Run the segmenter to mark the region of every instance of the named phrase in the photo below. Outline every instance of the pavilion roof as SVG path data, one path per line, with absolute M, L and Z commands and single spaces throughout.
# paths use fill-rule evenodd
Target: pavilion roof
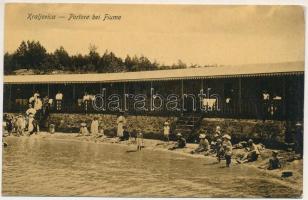
M 81 74 L 68 74 L 46 75 L 12 75 L 4 76 L 4 83 L 19 84 L 54 83 L 75 83 L 118 82 L 145 81 L 179 80 L 186 79 L 220 78 L 266 76 L 277 76 L 281 75 L 304 74 L 304 62 L 287 62 L 285 63 L 264 64 L 248 65 L 226 66 L 204 67 L 196 68 L 176 69 L 164 70 L 148 71 L 132 72 L 110 73 Z

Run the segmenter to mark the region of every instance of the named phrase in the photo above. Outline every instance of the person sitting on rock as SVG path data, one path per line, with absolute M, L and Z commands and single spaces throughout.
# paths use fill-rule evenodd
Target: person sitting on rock
M 181 148 L 185 148 L 186 146 L 186 141 L 184 137 L 183 137 L 181 133 L 178 133 L 177 136 L 178 140 L 177 138 L 177 142 L 174 147 L 169 148 L 169 150 L 173 150 Z
M 253 141 L 254 140 L 250 139 L 248 141 L 248 147 L 246 147 L 246 149 L 247 153 L 240 159 L 237 160 L 238 163 L 242 163 L 253 162 L 257 160 L 260 154 L 260 152 L 257 145 L 253 143 Z
M 200 140 L 199 145 L 196 149 L 191 152 L 191 154 L 204 152 L 204 155 L 208 155 L 209 149 L 210 149 L 209 147 L 209 143 L 207 139 L 206 140 L 206 136 L 205 131 L 201 131 L 201 135 L 200 133 L 199 138 Z
M 281 168 L 281 164 L 278 158 L 278 151 L 273 151 L 272 154 L 272 156 L 269 160 L 269 165 L 267 169 L 269 170 L 273 170 L 276 169 Z

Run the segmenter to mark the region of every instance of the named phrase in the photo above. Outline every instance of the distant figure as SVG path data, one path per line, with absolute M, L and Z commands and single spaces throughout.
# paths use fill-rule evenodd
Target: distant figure
M 59 91 L 58 92 L 55 97 L 56 103 L 56 109 L 57 111 L 61 111 L 62 109 L 63 94 Z
M 100 124 L 99 129 L 99 135 L 96 137 L 105 137 L 104 130 L 105 129 L 102 124 L 101 126 Z
M 141 151 L 141 150 L 143 146 L 143 132 L 142 134 L 141 129 L 139 129 L 137 133 L 136 138 L 137 150 L 140 151 Z
M 216 153 L 216 157 L 218 161 L 219 164 L 221 160 L 224 156 L 224 151 L 222 145 L 222 141 L 219 137 L 216 141 L 214 148 L 214 153 Z
M 34 104 L 34 109 L 38 110 L 37 111 L 42 109 L 43 104 L 42 103 L 41 98 L 40 100 L 40 96 L 38 93 L 35 97 Z
M 170 128 L 170 124 L 169 120 L 166 120 L 164 123 L 163 133 L 164 135 L 164 139 L 168 142 L 169 142 Z
M 15 124 L 17 135 L 24 135 L 24 132 L 26 128 L 27 123 L 26 120 L 23 115 L 18 115 L 16 119 Z
M 129 140 L 130 139 L 130 135 L 129 131 L 128 131 L 126 126 L 123 126 L 123 130 L 124 128 L 123 132 L 123 136 L 121 137 L 120 138 L 121 141 Z
M 224 141 L 223 140 L 222 146 L 224 154 L 226 161 L 226 166 L 229 167 L 230 167 L 232 154 L 232 149 L 231 136 L 227 134 L 226 133 L 223 137 Z
M 269 165 L 267 169 L 269 170 L 273 170 L 276 169 L 281 168 L 281 166 L 280 162 L 278 158 L 278 151 L 273 151 L 272 154 L 272 156 L 269 160 Z
M 199 134 L 199 138 L 200 140 L 199 145 L 196 149 L 191 152 L 192 154 L 197 153 L 205 152 L 204 153 L 204 155 L 208 155 L 208 154 L 210 147 L 208 140 L 206 138 L 206 133 L 205 131 L 201 131 L 200 136 Z
M 90 131 L 91 129 L 91 134 L 95 136 L 97 136 L 99 131 L 99 124 L 98 117 L 94 117 L 93 121 L 91 123 L 91 127 Z
M 28 127 L 28 131 L 29 135 L 31 135 L 35 133 L 36 135 L 39 131 L 39 129 L 37 120 L 35 119 L 33 114 L 30 114 L 29 117 Z
M 89 94 L 86 92 L 85 93 L 83 97 L 83 99 L 84 109 L 86 113 L 88 110 L 89 105 L 90 101 L 90 97 L 91 98 Z
M 299 154 L 300 154 L 300 158 L 304 157 L 303 156 L 303 139 L 304 141 L 303 134 L 303 127 L 301 123 L 299 122 L 297 122 L 295 126 L 296 126 L 295 139 L 295 152 Z
M 84 123 L 79 124 L 81 125 L 80 130 L 79 136 L 80 135 L 86 136 L 89 135 L 89 132 L 87 128 L 87 124 L 83 122 Z
M 33 108 L 34 107 L 35 101 L 37 98 L 38 96 L 39 98 L 39 94 L 37 90 L 33 95 L 33 97 L 32 95 L 29 99 L 29 103 L 32 104 Z
M 243 163 L 256 161 L 258 158 L 260 154 L 260 152 L 258 146 L 255 144 L 254 144 L 252 139 L 249 139 L 248 142 L 248 147 L 246 147 L 246 149 L 247 153 L 243 156 L 243 158 L 237 160 L 238 163 Z
M 4 129 L 2 129 L 7 131 L 9 135 L 12 133 L 14 127 L 13 124 L 13 117 L 11 115 L 7 114 L 5 114 L 4 117 Z
M 35 97 L 34 106 L 33 108 L 37 111 L 36 112 L 35 116 L 34 116 L 38 123 L 40 124 L 40 123 L 42 119 L 42 108 L 43 104 L 39 94 L 38 93 Z
M 31 114 L 35 115 L 37 111 L 34 109 L 32 104 L 29 104 L 29 108 L 27 109 L 26 114 L 28 116 Z
M 181 148 L 185 148 L 186 146 L 186 141 L 184 137 L 183 137 L 181 133 L 178 133 L 177 136 L 178 140 L 177 138 L 177 142 L 174 147 L 169 148 L 169 150 L 173 150 Z
M 270 94 L 266 91 L 268 90 L 263 90 L 262 95 L 262 115 L 263 121 L 267 118 L 270 111 Z
M 46 95 L 43 99 L 42 115 L 42 121 L 41 126 L 45 127 L 46 129 L 49 125 L 49 112 L 50 110 L 49 97 Z
M 54 124 L 50 124 L 49 127 L 49 132 L 50 134 L 54 134 L 55 132 L 55 125 Z
M 117 137 L 123 137 L 123 130 L 124 132 L 123 126 L 126 125 L 126 120 L 123 114 L 123 112 L 121 112 L 117 119 L 116 124 L 117 122 Z
M 218 137 L 221 137 L 222 136 L 221 127 L 220 126 L 216 126 L 215 133 L 216 135 L 217 133 Z

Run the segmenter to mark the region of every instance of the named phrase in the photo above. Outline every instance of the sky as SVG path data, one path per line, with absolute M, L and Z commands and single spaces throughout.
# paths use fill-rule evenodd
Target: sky
M 300 6 L 241 6 L 185 5 L 131 5 L 85 4 L 21 4 L 5 4 L 5 39 L 4 50 L 11 53 L 15 51 L 23 40 L 38 40 L 50 53 L 62 46 L 71 54 L 88 54 L 90 44 L 96 45 L 98 53 L 102 54 L 107 50 L 112 51 L 118 56 L 124 58 L 128 55 L 146 56 L 152 61 L 156 60 L 158 63 L 168 65 L 176 63 L 179 59 L 188 64 L 209 65 L 215 64 L 222 65 L 230 65 L 300 61 L 304 60 L 305 25 L 304 18 L 304 8 Z M 121 16 L 121 20 L 68 20 L 70 14 L 79 15 L 102 15 Z M 28 14 L 39 15 L 56 15 L 56 20 L 27 20 Z

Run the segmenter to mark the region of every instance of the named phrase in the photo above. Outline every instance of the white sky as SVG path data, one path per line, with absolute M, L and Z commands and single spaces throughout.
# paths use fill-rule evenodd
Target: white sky
M 101 55 L 106 49 L 123 58 L 127 55 L 143 55 L 162 64 L 169 64 L 176 63 L 179 58 L 187 64 L 233 64 L 268 63 L 304 60 L 304 8 L 299 6 L 220 6 L 198 5 L 126 5 L 70 4 L 7 4 L 5 10 L 5 51 L 14 52 L 22 40 L 38 40 L 50 52 L 62 46 L 71 54 L 81 53 L 86 54 L 90 43 L 94 44 L 98 47 L 98 51 Z M 39 14 L 51 14 L 67 16 L 71 13 L 78 14 L 100 14 L 121 15 L 122 19 L 118 21 L 77 21 L 73 22 L 62 19 L 43 21 L 27 20 L 28 13 Z

